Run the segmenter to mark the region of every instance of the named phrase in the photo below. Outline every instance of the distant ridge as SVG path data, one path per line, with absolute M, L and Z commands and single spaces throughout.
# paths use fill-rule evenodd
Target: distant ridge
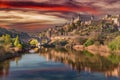
M 14 29 L 7 29 L 0 27 L 0 36 L 7 34 L 11 35 L 11 37 L 16 37 L 18 35 L 19 36 L 21 40 L 28 39 L 31 37 L 26 33 L 24 32 L 17 31 Z

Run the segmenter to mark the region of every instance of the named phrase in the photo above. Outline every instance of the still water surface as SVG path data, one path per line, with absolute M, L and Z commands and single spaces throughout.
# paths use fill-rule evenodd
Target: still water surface
M 99 68 L 99 64 L 98 66 L 96 62 L 96 64 L 89 64 L 89 66 L 87 62 L 82 64 L 83 60 L 81 62 L 81 58 L 79 59 L 77 58 L 78 56 L 77 54 L 75 55 L 65 53 L 65 54 L 53 51 L 50 53 L 44 53 L 29 54 L 25 54 L 20 57 L 16 57 L 15 59 L 5 61 L 0 63 L 0 80 L 120 80 L 119 76 L 120 74 L 118 70 L 119 70 L 119 66 L 118 65 L 114 67 L 115 66 L 107 66 L 107 68 L 103 66 Z M 76 57 L 77 60 L 74 59 L 72 59 Z M 72 58 L 67 58 L 70 56 Z M 63 55 L 58 55 L 61 54 Z M 98 67 L 96 67 L 97 65 Z M 69 56 L 66 56 L 67 55 Z M 87 66 L 89 67 L 86 67 Z

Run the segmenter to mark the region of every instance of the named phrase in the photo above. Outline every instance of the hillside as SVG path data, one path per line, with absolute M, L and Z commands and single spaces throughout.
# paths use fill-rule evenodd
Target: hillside
M 63 36 L 68 37 L 66 36 L 70 37 L 68 36 L 74 36 L 78 35 L 80 37 L 86 37 L 88 39 L 93 39 L 96 43 L 96 41 L 100 43 L 101 44 L 108 44 L 111 40 L 120 35 L 120 24 L 118 23 L 120 23 L 119 19 L 120 21 L 120 16 L 112 16 L 112 15 L 110 16 L 106 15 L 105 17 L 98 19 L 97 20 L 94 16 L 88 17 L 84 17 L 79 15 L 77 18 L 72 18 L 70 22 L 65 24 L 61 26 L 57 26 L 52 28 L 50 28 L 47 30 L 40 33 L 41 36 L 43 36 L 43 35 L 48 37 L 49 38 L 54 38 L 59 36 L 59 37 Z
M 16 37 L 18 35 L 20 38 L 20 40 L 25 41 L 29 39 L 30 37 L 27 33 L 23 32 L 20 32 L 13 29 L 10 29 L 0 28 L 0 36 L 5 35 L 3 34 L 8 34 L 12 36 L 10 37 Z

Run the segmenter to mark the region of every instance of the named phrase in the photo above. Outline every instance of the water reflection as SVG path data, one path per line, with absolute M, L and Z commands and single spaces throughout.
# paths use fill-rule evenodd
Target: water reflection
M 60 62 L 70 66 L 72 68 L 70 69 L 77 70 L 79 72 L 84 71 L 82 70 L 89 72 L 96 72 L 105 73 L 103 74 L 107 77 L 113 76 L 116 77 L 120 77 L 120 64 L 114 64 L 105 57 L 98 55 L 93 55 L 89 53 L 85 53 L 84 55 L 84 52 L 77 52 L 73 50 L 71 51 L 72 50 L 58 49 L 44 49 L 40 52 L 40 56 L 42 56 L 47 57 L 45 58 L 49 61 L 50 60 L 57 62 Z
M 10 67 L 9 63 L 10 65 L 9 61 L 4 61 L 6 62 L 1 62 L 0 65 L 0 76 L 7 76 L 9 73 L 9 67 Z
M 80 78 L 84 78 L 83 79 L 87 76 L 84 73 L 84 71 L 91 74 L 89 77 L 92 78 L 89 80 L 92 80 L 97 77 L 95 75 L 95 77 L 90 76 L 96 74 L 99 72 L 100 73 L 102 73 L 107 77 L 103 79 L 105 80 L 110 77 L 112 76 L 116 78 L 117 76 L 119 79 L 120 75 L 120 64 L 114 64 L 109 60 L 105 57 L 104 57 L 97 55 L 93 55 L 87 51 L 79 52 L 72 50 L 61 49 L 63 48 L 60 49 L 42 49 L 42 51 L 38 54 L 32 54 L 25 55 L 18 57 L 15 58 L 10 60 L 6 60 L 5 62 L 0 62 L 0 79 L 5 80 L 10 80 L 11 76 L 14 80 L 18 79 L 17 80 L 22 77 L 23 78 L 19 80 L 26 80 L 27 78 L 31 78 L 31 80 L 33 80 L 32 77 L 37 78 L 47 78 L 46 79 L 47 80 L 53 80 L 54 77 L 53 76 L 55 76 L 57 80 L 60 78 L 59 75 L 63 76 L 67 75 L 69 77 L 62 77 L 58 80 L 62 80 L 65 78 L 67 79 L 65 80 L 70 80 L 68 79 L 72 76 L 74 76 L 75 80 L 80 80 Z M 68 66 L 66 67 L 62 64 L 60 64 L 63 63 Z M 47 79 L 48 78 L 50 78 L 52 77 L 52 79 Z M 53 72 L 55 74 L 50 74 Z M 78 74 L 79 71 L 81 75 Z M 43 58 L 45 57 L 46 59 Z M 68 68 L 70 67 L 71 69 Z M 110 79 L 113 80 L 115 79 Z M 62 62 L 60 63 L 58 62 Z M 100 75 L 99 73 L 98 75 Z M 88 80 L 88 78 L 86 79 Z M 34 80 L 36 80 L 35 78 Z M 72 80 L 74 80 L 73 78 Z M 42 56 L 44 57 L 41 57 Z M 72 69 L 74 70 L 71 70 Z M 101 76 L 100 77 L 101 79 Z
M 3 62 L 0 62 L 0 77 L 7 77 L 9 75 L 10 63 L 11 61 L 15 61 L 17 66 L 18 64 L 18 63 L 21 58 L 21 55 L 20 57 L 16 57 L 12 59 L 7 60 Z

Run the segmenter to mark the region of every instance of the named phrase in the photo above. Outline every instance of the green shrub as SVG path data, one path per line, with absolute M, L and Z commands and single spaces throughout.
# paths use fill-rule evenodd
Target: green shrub
M 115 50 L 119 50 L 120 48 L 120 36 L 117 37 L 109 43 L 108 47 L 113 51 Z
M 37 39 L 33 39 L 29 42 L 31 46 L 32 45 L 37 45 L 38 44 L 38 40 Z
M 5 44 L 10 44 L 11 42 L 11 38 L 9 34 L 6 34 L 5 37 Z
M 22 48 L 22 45 L 20 43 L 19 37 L 17 36 L 14 41 L 14 45 L 15 47 Z
M 22 46 L 21 43 L 20 45 L 19 43 L 16 47 L 20 48 L 21 50 Z
M 116 46 L 115 42 L 111 42 L 108 47 L 112 50 L 112 51 L 117 50 L 117 44 Z
M 86 48 L 87 47 L 94 44 L 94 41 L 90 39 L 89 39 L 83 44 Z
M 19 39 L 18 35 L 15 39 L 14 44 L 14 46 L 17 46 L 20 42 L 19 43 Z
M 115 54 L 110 54 L 112 55 L 108 56 L 108 61 L 109 59 L 112 63 L 116 64 L 120 62 L 120 56 Z

